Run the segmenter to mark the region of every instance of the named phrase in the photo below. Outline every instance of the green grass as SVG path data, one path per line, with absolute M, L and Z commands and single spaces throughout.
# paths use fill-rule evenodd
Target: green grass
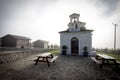
M 55 50 L 47 51 L 54 54 L 59 54 L 60 53 L 59 49 L 53 49 Z
M 107 53 L 97 52 L 97 54 L 107 54 L 105 55 L 111 56 L 118 59 L 119 62 L 120 60 L 120 55 L 118 54 L 113 54 L 115 53 L 111 54 Z

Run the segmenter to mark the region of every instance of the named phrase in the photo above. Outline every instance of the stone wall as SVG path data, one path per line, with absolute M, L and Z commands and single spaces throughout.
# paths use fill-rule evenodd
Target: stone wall
M 19 59 L 24 57 L 29 56 L 33 54 L 40 53 L 52 50 L 50 49 L 43 49 L 41 50 L 32 50 L 18 51 L 1 51 L 0 54 L 0 64 L 11 61 Z

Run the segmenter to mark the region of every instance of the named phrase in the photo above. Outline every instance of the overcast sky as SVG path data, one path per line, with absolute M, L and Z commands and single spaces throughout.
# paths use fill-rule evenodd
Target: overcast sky
M 71 13 L 76 13 L 80 14 L 80 21 L 86 22 L 86 28 L 89 29 L 93 29 L 94 31 L 92 37 L 92 39 L 93 47 L 98 48 L 113 48 L 114 36 L 114 27 L 111 22 L 119 24 L 118 25 L 117 30 L 117 48 L 120 48 L 120 35 L 119 37 L 120 31 L 120 0 L 0 0 L 0 37 L 1 37 L 7 34 L 11 34 L 29 37 L 34 41 L 38 39 L 45 40 L 49 41 L 50 44 L 54 43 L 59 45 L 60 41 L 60 36 L 58 32 L 61 31 L 65 30 L 69 27 L 67 25 L 69 22 L 69 15 L 73 14 Z

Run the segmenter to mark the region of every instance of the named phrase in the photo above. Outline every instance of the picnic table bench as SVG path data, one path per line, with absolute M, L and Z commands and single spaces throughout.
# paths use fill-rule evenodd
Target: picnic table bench
M 37 65 L 39 61 L 40 62 L 44 62 L 48 64 L 49 67 L 50 65 L 50 63 L 55 62 L 55 60 L 59 57 L 57 56 L 53 56 L 53 54 L 51 53 L 44 53 L 42 54 L 37 56 L 37 59 L 33 60 L 35 61 L 35 65 Z
M 91 57 L 91 58 L 95 63 L 100 64 L 101 64 L 101 61 L 97 60 L 95 57 Z
M 107 55 L 103 54 L 97 54 L 96 57 L 91 57 L 91 58 L 95 63 L 100 64 L 101 69 L 103 66 L 104 65 L 115 65 L 118 70 L 119 68 L 120 61 L 119 63 L 117 60 L 117 59 Z

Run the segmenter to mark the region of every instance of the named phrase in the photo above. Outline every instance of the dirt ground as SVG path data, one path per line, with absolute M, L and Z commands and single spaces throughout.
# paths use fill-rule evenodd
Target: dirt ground
M 48 68 L 47 63 L 38 63 L 38 65 L 37 66 L 33 65 L 36 63 L 34 61 L 30 61 L 35 58 L 38 54 L 35 54 L 15 61 L 7 62 L 9 63 L 0 64 L 0 80 L 120 80 L 120 71 L 116 70 L 115 67 L 116 66 L 104 66 L 102 70 L 99 66 L 99 65 L 94 63 L 90 58 L 90 57 L 73 56 L 69 56 L 57 55 L 60 56 L 56 59 L 55 66 L 52 62 Z

